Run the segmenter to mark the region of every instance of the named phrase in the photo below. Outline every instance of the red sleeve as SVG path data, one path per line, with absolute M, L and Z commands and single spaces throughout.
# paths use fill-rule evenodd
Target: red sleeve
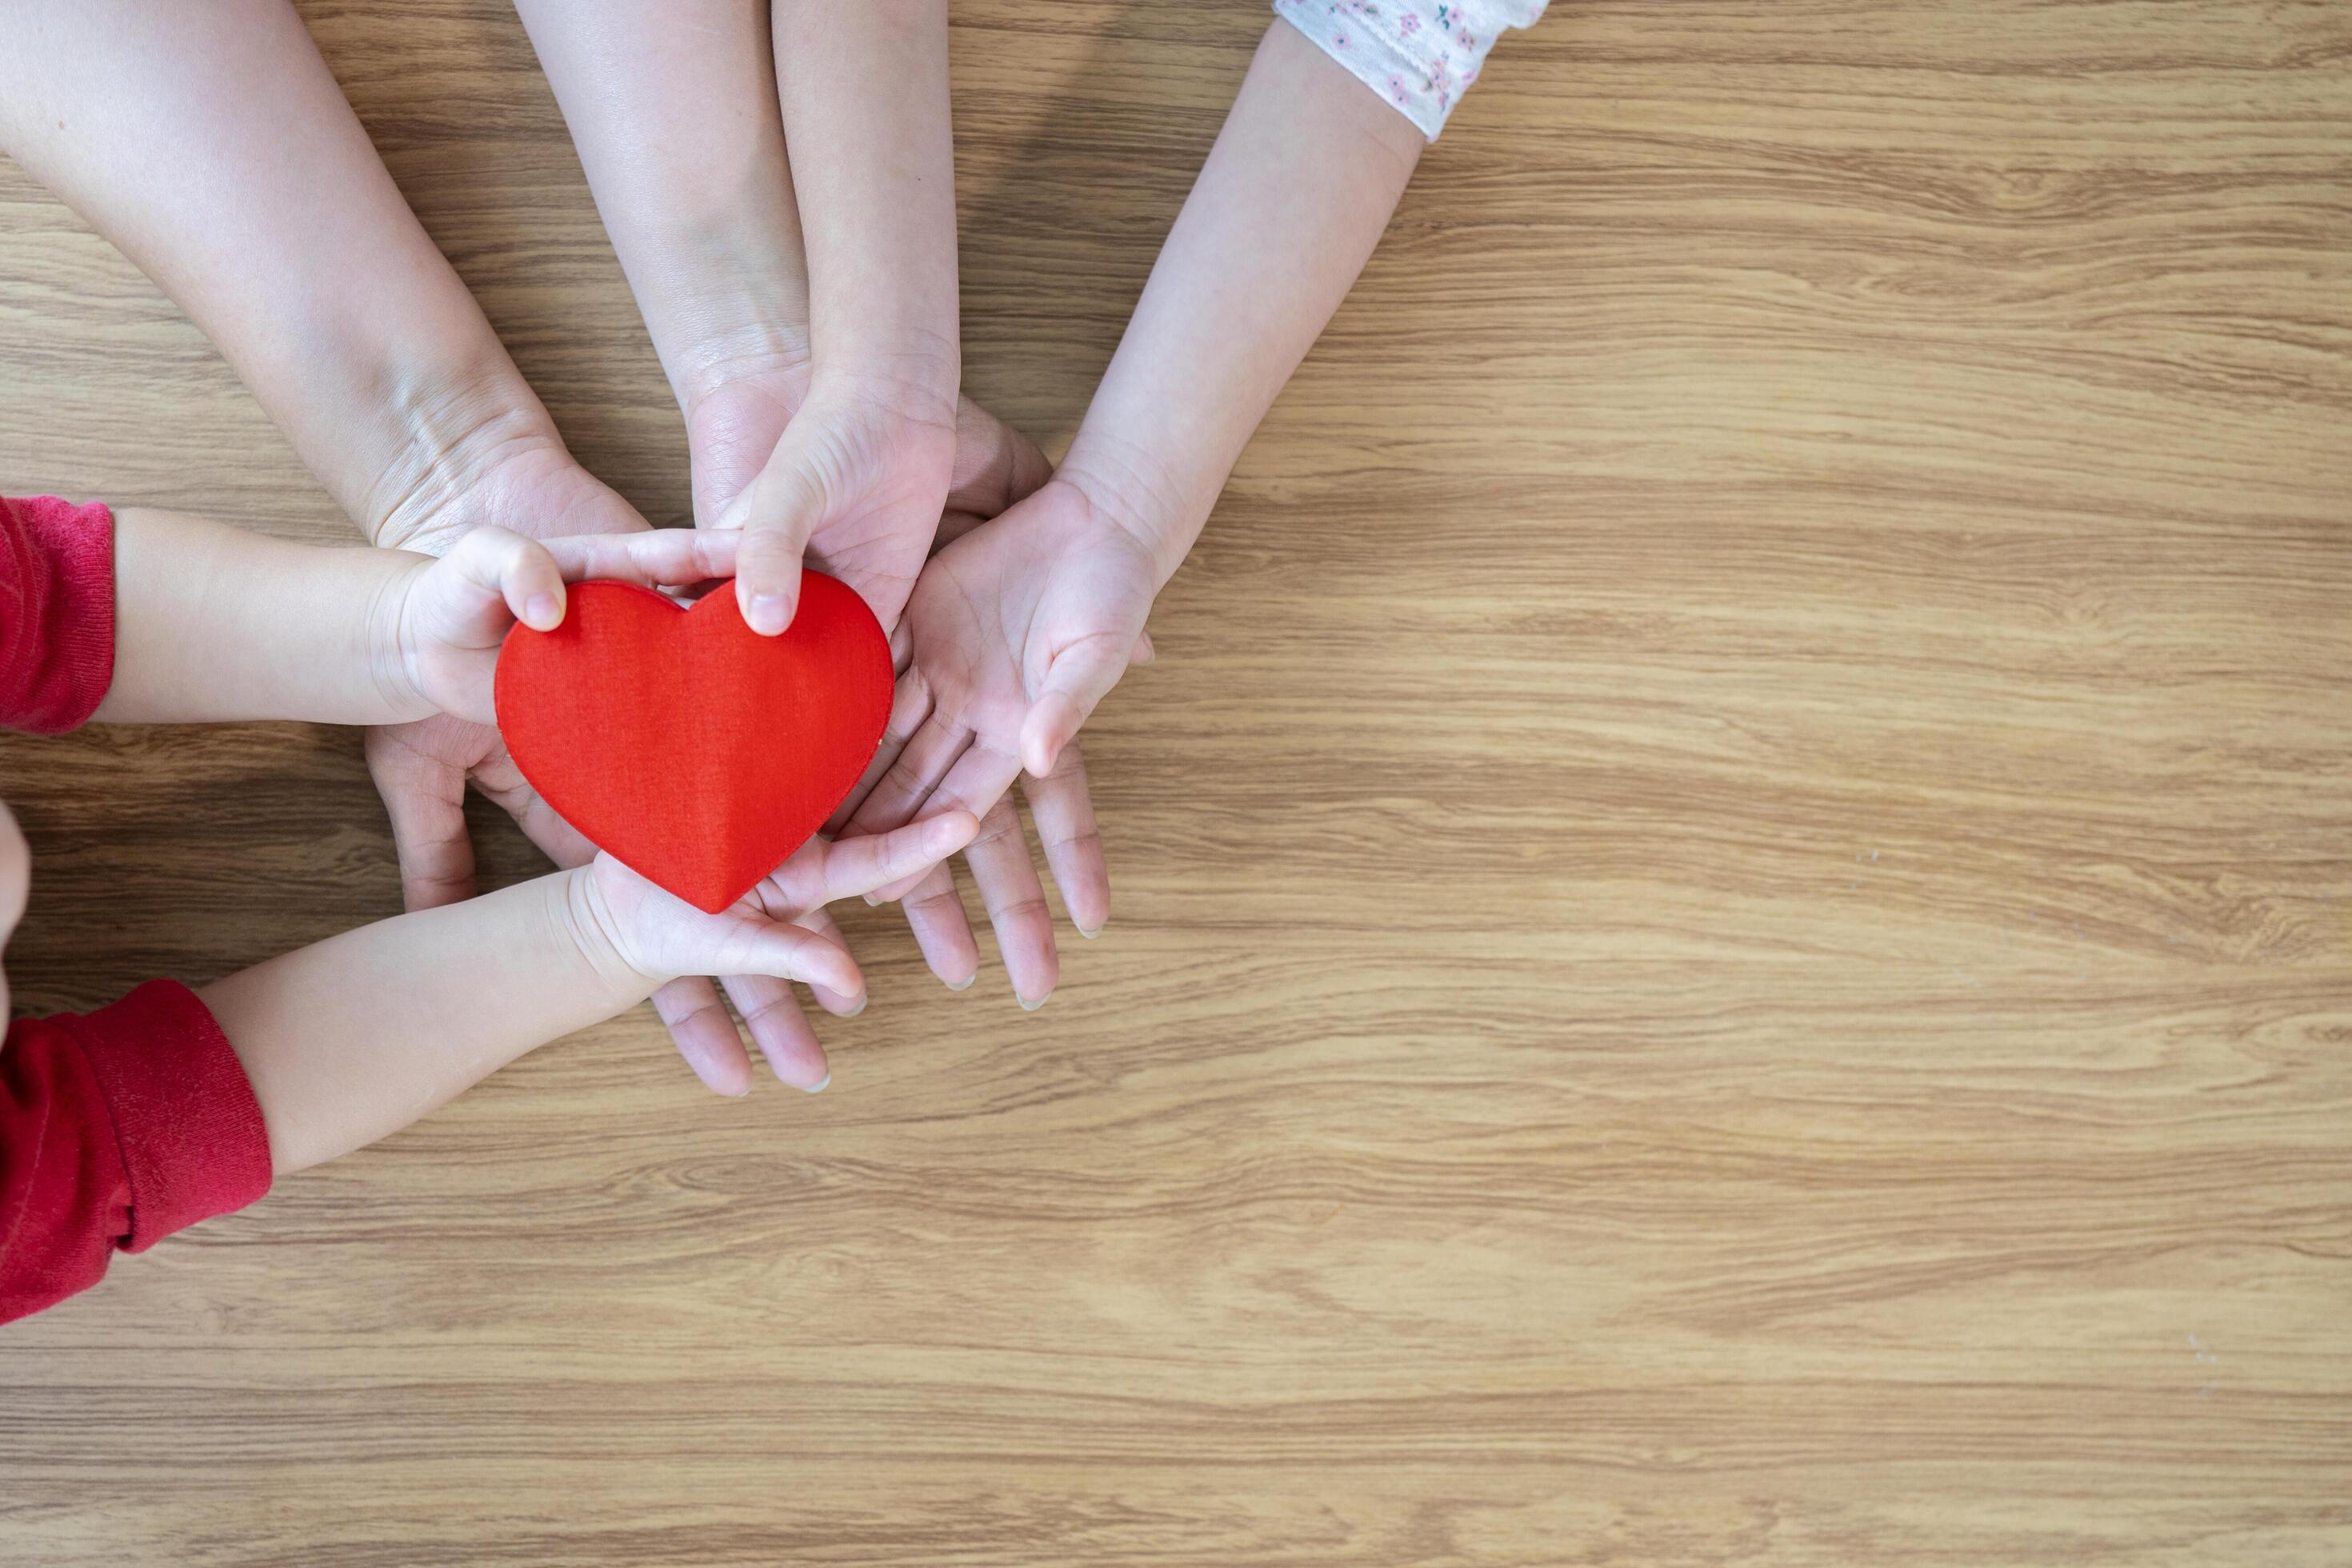
M 245 1206 L 268 1192 L 272 1170 L 262 1116 L 241 1065 L 208 1009 L 184 985 L 156 980 L 97 1013 L 22 1020 L 10 1026 L 0 1050 L 0 1324 L 46 1308 L 98 1282 L 113 1250 L 139 1251 L 189 1224 Z
M 106 693 L 112 673 L 114 640 L 113 519 L 103 504 L 77 506 L 53 497 L 13 500 L 0 496 L 0 726 L 45 734 L 63 733 L 87 721 Z

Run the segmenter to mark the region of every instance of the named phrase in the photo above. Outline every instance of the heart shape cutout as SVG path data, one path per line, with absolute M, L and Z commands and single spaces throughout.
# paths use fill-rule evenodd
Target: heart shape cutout
M 886 728 L 894 689 L 893 666 L 886 634 L 861 597 L 836 579 L 804 570 L 799 609 L 785 633 L 761 637 L 745 624 L 730 581 L 688 606 L 645 586 L 600 579 L 571 585 L 563 622 L 548 633 L 518 624 L 506 637 L 495 674 L 494 699 L 498 723 L 518 768 L 549 805 L 598 847 L 677 897 L 709 912 L 722 912 L 817 831 L 862 775 Z

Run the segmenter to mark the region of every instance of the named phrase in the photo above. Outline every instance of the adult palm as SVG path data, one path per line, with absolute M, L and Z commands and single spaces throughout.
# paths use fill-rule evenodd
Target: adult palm
M 765 514 L 793 486 L 769 477 L 797 452 L 825 450 L 824 472 L 845 477 L 830 493 L 851 501 L 825 509 L 809 535 L 808 556 L 860 592 L 888 626 L 898 617 L 934 543 L 951 543 L 1037 489 L 1051 469 L 1034 446 L 966 398 L 959 403 L 945 500 L 913 513 L 889 490 L 861 494 L 848 479 L 889 468 L 901 439 L 929 435 L 866 413 L 854 416 L 811 396 L 813 379 L 803 354 L 749 355 L 698 379 L 687 411 L 698 520 L 734 526 Z M 990 916 L 1016 997 L 1029 1006 L 1042 1003 L 1058 979 L 1058 958 L 1043 888 L 1016 811 L 1000 798 L 964 856 Z M 1080 753 L 1067 747 L 1048 776 L 1029 780 L 1024 789 L 1045 855 L 1076 925 L 1091 937 L 1108 916 L 1108 884 Z M 929 965 L 950 988 L 964 989 L 977 977 L 979 949 L 951 873 L 942 865 L 897 890 L 902 909 Z M 803 1056 L 814 1049 L 813 1034 L 782 986 L 748 981 L 763 1049 Z M 910 731 L 894 719 L 871 769 L 835 816 L 839 826 L 893 762 Z

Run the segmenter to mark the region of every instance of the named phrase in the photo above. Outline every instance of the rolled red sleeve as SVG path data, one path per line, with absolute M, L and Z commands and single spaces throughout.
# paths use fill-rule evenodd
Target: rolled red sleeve
M 21 500 L 0 498 L 0 726 L 43 734 L 63 733 L 86 721 L 104 697 L 112 676 L 114 642 L 113 518 L 104 504 L 74 505 L 53 496 Z
M 0 1323 L 37 1311 L 98 1282 L 114 1250 L 138 1251 L 199 1220 L 240 1208 L 267 1194 L 272 1176 L 266 1128 L 245 1071 L 215 1018 L 192 992 L 173 982 L 156 980 L 99 1012 L 20 1021 L 10 1027 L 0 1051 Z

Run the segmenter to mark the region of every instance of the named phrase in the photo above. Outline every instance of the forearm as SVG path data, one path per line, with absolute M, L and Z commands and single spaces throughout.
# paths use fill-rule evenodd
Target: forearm
M 855 385 L 922 418 L 952 423 L 960 374 L 956 223 L 948 72 L 948 25 L 944 0 L 843 5 L 825 0 L 774 0 L 772 30 L 782 124 L 803 216 L 808 260 L 812 341 L 818 384 Z
M 305 1168 L 372 1142 L 420 1118 L 541 1044 L 622 1012 L 649 995 L 656 982 L 629 968 L 604 935 L 591 874 L 583 867 L 458 903 L 400 916 L 324 941 L 229 976 L 200 992 L 247 1070 L 268 1131 L 273 1167 L 279 1173 Z
M 216 343 L 340 502 L 373 534 L 427 482 L 434 463 L 458 450 L 553 431 L 467 291 L 415 221 L 287 0 L 207 0 L 204 5 L 155 5 L 138 0 L 20 0 L 0 9 L 0 56 L 10 62 L 10 90 L 0 98 L 0 139 L 16 160 L 61 195 L 154 279 Z
M 766 0 L 681 0 L 654 7 L 634 0 L 515 0 L 571 131 L 598 207 L 682 408 L 740 364 L 766 369 L 807 358 L 809 310 L 805 258 L 772 68 Z
M 395 723 L 425 717 L 436 710 L 404 679 L 394 644 L 394 599 L 425 559 L 402 551 L 307 547 L 175 513 L 134 509 L 115 514 L 115 671 L 95 718 L 109 722 L 178 722 L 284 719 L 356 724 Z
M 1163 584 L 1190 550 L 1249 437 L 1348 291 L 1384 230 L 1423 146 L 1421 132 L 1287 25 L 1276 23 L 1262 44 L 1237 100 L 1177 220 L 1059 474 L 1119 522 L 1146 537 Z

